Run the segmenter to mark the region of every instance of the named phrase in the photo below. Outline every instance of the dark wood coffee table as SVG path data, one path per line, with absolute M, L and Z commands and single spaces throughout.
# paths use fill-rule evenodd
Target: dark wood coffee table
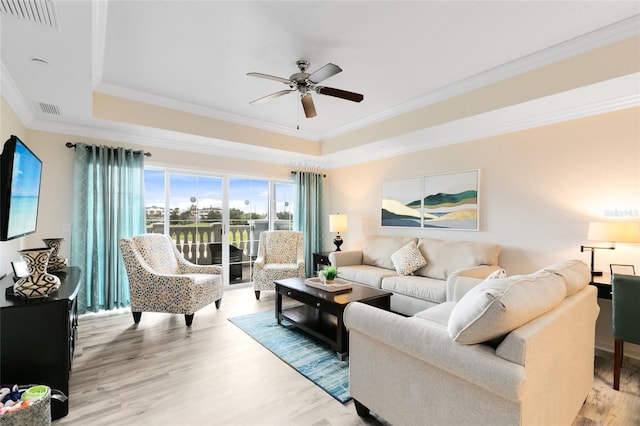
M 344 360 L 348 355 L 348 333 L 344 325 L 343 318 L 344 308 L 351 302 L 361 302 L 390 311 L 390 299 L 393 293 L 353 283 L 352 289 L 339 292 L 329 292 L 305 285 L 304 278 L 291 278 L 275 281 L 276 289 L 276 298 L 275 313 L 278 324 L 285 318 L 297 327 L 327 343 L 337 352 L 339 359 Z M 282 298 L 284 296 L 301 301 L 304 305 L 283 309 Z

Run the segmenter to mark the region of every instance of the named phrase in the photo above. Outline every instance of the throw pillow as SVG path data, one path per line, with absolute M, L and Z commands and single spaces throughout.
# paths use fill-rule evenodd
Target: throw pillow
M 566 293 L 566 288 L 562 277 L 548 272 L 540 272 L 524 276 L 513 276 L 508 278 L 496 280 L 486 280 L 466 293 L 453 309 L 448 324 L 448 333 L 457 343 L 468 344 L 484 343 L 494 339 L 501 338 L 517 328 L 549 311 L 559 305 L 564 300 Z
M 504 269 L 499 269 L 489 274 L 486 279 L 500 279 L 505 278 L 507 277 L 506 272 Z
M 413 241 L 394 252 L 391 256 L 391 260 L 396 270 L 398 275 L 408 275 L 425 265 L 426 265 L 426 261 L 418 249 L 415 241 Z

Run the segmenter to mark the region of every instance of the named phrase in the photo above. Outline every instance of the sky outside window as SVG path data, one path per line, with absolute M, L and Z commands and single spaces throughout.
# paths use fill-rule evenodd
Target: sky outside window
M 222 207 L 222 178 L 205 176 L 171 173 L 170 178 L 170 209 L 177 207 L 182 211 L 188 210 L 194 203 L 199 208 Z M 265 180 L 245 178 L 230 178 L 229 183 L 229 207 L 248 213 L 264 216 L 268 213 L 269 188 L 269 181 Z M 145 207 L 164 206 L 165 195 L 164 180 L 165 171 L 160 170 L 145 170 Z M 292 212 L 293 200 L 293 185 L 286 183 L 276 183 L 276 211 L 281 212 L 285 211 Z M 193 196 L 197 202 L 191 202 Z

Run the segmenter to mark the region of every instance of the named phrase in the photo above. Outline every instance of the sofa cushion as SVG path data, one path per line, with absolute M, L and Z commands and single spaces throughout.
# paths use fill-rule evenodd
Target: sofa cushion
M 415 271 L 415 274 L 428 277 L 440 279 L 447 279 L 449 275 L 458 270 L 475 266 L 484 265 L 497 265 L 499 256 L 501 249 L 499 245 L 485 243 L 462 241 L 449 241 L 426 238 L 419 239 L 418 247 L 427 262 L 425 266 Z
M 366 285 L 377 288 L 381 288 L 382 280 L 386 277 L 396 277 L 397 275 L 395 271 L 368 265 L 351 265 L 347 266 L 339 266 L 339 278 L 357 283 Z
M 381 288 L 385 290 L 393 292 L 395 294 L 400 294 L 412 297 L 418 299 L 425 300 L 437 303 L 442 303 L 446 301 L 446 281 L 417 276 L 400 276 L 394 275 L 394 276 L 383 278 Z
M 541 270 L 549 272 L 562 276 L 564 279 L 567 291 L 567 296 L 573 295 L 586 286 L 591 280 L 591 275 L 589 267 L 583 262 L 579 260 L 567 260 L 569 261 L 560 262 L 549 266 Z
M 451 314 L 448 325 L 449 334 L 456 342 L 466 344 L 474 344 L 486 342 L 504 336 L 513 330 L 547 312 L 554 308 L 564 300 L 566 293 L 566 289 L 563 277 L 549 272 L 538 272 L 534 274 L 523 276 L 513 276 L 509 278 L 486 280 L 469 291 L 456 305 Z
M 414 240 L 392 254 L 391 259 L 398 275 L 408 275 L 426 264 L 426 261 L 418 249 L 415 241 Z
M 392 254 L 407 244 L 412 241 L 416 241 L 416 238 L 410 237 L 399 237 L 377 236 L 367 236 L 364 241 L 363 248 L 363 264 L 381 267 L 387 269 L 394 269 L 391 259 Z
M 446 328 L 452 311 L 456 304 L 455 302 L 445 302 L 431 308 L 423 310 L 414 315 L 414 317 L 419 318 L 423 320 L 427 320 L 433 323 L 437 324 Z

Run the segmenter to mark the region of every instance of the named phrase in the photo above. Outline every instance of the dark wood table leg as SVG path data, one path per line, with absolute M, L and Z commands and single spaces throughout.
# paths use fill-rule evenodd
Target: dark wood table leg
M 282 294 L 280 293 L 280 289 L 278 285 L 276 283 L 276 296 L 275 313 L 277 324 L 281 325 L 282 313 Z
M 349 339 L 348 332 L 344 324 L 344 310 L 341 310 L 337 316 L 336 344 L 336 349 L 338 357 L 341 361 L 345 361 L 348 356 L 349 343 Z

